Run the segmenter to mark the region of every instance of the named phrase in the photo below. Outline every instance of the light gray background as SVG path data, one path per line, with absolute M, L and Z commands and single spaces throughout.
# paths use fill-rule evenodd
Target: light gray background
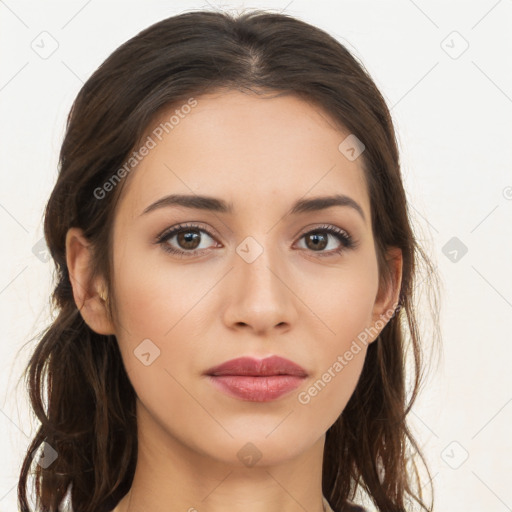
M 419 237 L 438 268 L 442 282 L 441 322 L 444 351 L 411 415 L 412 425 L 430 464 L 436 492 L 436 511 L 497 512 L 512 510 L 512 442 L 509 434 L 512 417 L 511 355 L 512 263 L 512 72 L 510 62 L 512 51 L 512 4 L 511 0 L 468 2 L 387 1 L 322 1 L 288 0 L 268 2 L 122 2 L 91 0 L 48 2 L 0 0 L 0 41 L 2 56 L 0 68 L 0 152 L 0 222 L 3 248 L 0 252 L 1 375 L 0 418 L 0 446 L 3 462 L 0 466 L 0 512 L 16 510 L 16 488 L 20 462 L 37 425 L 29 417 L 23 386 L 15 387 L 32 345 L 15 357 L 21 346 L 49 321 L 49 296 L 51 289 L 53 265 L 45 260 L 44 253 L 32 250 L 42 236 L 42 211 L 55 182 L 58 153 L 69 108 L 80 87 L 105 58 L 122 43 L 152 23 L 185 10 L 263 8 L 286 11 L 330 32 L 363 62 L 387 100 L 398 132 L 405 183 Z

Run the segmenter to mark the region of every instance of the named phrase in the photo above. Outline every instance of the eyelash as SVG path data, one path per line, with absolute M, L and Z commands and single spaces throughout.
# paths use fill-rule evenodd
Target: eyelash
M 177 233 L 195 230 L 206 233 L 211 238 L 215 238 L 209 231 L 196 224 L 180 224 L 165 231 L 158 236 L 155 243 L 160 244 L 165 252 L 173 254 L 179 257 L 191 257 L 210 249 L 199 249 L 188 251 L 175 249 L 167 243 Z M 341 242 L 341 247 L 337 249 L 326 252 L 322 251 L 310 251 L 317 254 L 321 257 L 327 257 L 341 254 L 346 250 L 354 249 L 359 245 L 347 232 L 334 226 L 324 225 L 301 234 L 300 239 L 310 234 L 321 232 L 329 233 Z

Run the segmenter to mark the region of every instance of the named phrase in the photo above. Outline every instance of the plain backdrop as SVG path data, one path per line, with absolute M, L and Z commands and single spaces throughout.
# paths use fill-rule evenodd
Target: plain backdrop
M 1 372 L 0 421 L 0 512 L 16 510 L 16 488 L 20 462 L 37 426 L 29 415 L 24 385 L 16 386 L 33 344 L 20 352 L 22 346 L 49 322 L 49 296 L 52 289 L 53 264 L 41 248 L 43 208 L 56 180 L 58 155 L 68 111 L 81 86 L 114 49 L 152 23 L 193 8 L 234 10 L 257 8 L 284 11 L 326 30 L 343 44 L 365 65 L 390 106 L 399 141 L 404 180 L 419 238 L 438 269 L 442 283 L 440 320 L 444 347 L 411 414 L 411 424 L 430 465 L 435 487 L 435 511 L 500 512 L 512 509 L 512 443 L 509 430 L 512 422 L 512 322 L 512 67 L 512 1 L 445 2 L 416 0 L 374 1 L 281 0 L 264 2 L 168 1 L 143 2 L 83 0 L 55 2 L 0 0 L 0 173 L 0 223 L 2 235 L 0 257 Z

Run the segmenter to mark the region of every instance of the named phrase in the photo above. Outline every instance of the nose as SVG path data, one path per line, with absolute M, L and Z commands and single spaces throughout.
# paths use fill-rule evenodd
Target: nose
M 265 249 L 253 262 L 248 262 L 237 254 L 234 255 L 234 267 L 227 277 L 229 289 L 225 308 L 223 314 L 225 324 L 230 328 L 250 330 L 259 335 L 271 334 L 274 329 L 284 332 L 290 329 L 297 318 L 297 304 L 298 299 L 294 292 L 289 271 L 286 271 L 284 263 L 275 258 L 269 258 L 269 251 Z

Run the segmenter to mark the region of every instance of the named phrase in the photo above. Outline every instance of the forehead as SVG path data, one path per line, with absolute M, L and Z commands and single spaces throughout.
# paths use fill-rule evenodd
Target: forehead
M 140 142 L 149 148 L 131 173 L 118 205 L 118 214 L 128 215 L 132 218 L 139 216 L 146 206 L 168 193 L 201 194 L 222 198 L 234 205 L 235 214 L 261 212 L 263 208 L 277 208 L 278 204 L 282 205 L 281 210 L 302 197 L 339 193 L 348 195 L 360 204 L 368 218 L 370 209 L 361 157 L 351 162 L 339 149 L 339 145 L 349 134 L 319 107 L 294 95 L 279 95 L 275 93 L 262 96 L 232 90 L 197 96 L 193 107 L 175 105 L 159 113 L 148 127 Z

